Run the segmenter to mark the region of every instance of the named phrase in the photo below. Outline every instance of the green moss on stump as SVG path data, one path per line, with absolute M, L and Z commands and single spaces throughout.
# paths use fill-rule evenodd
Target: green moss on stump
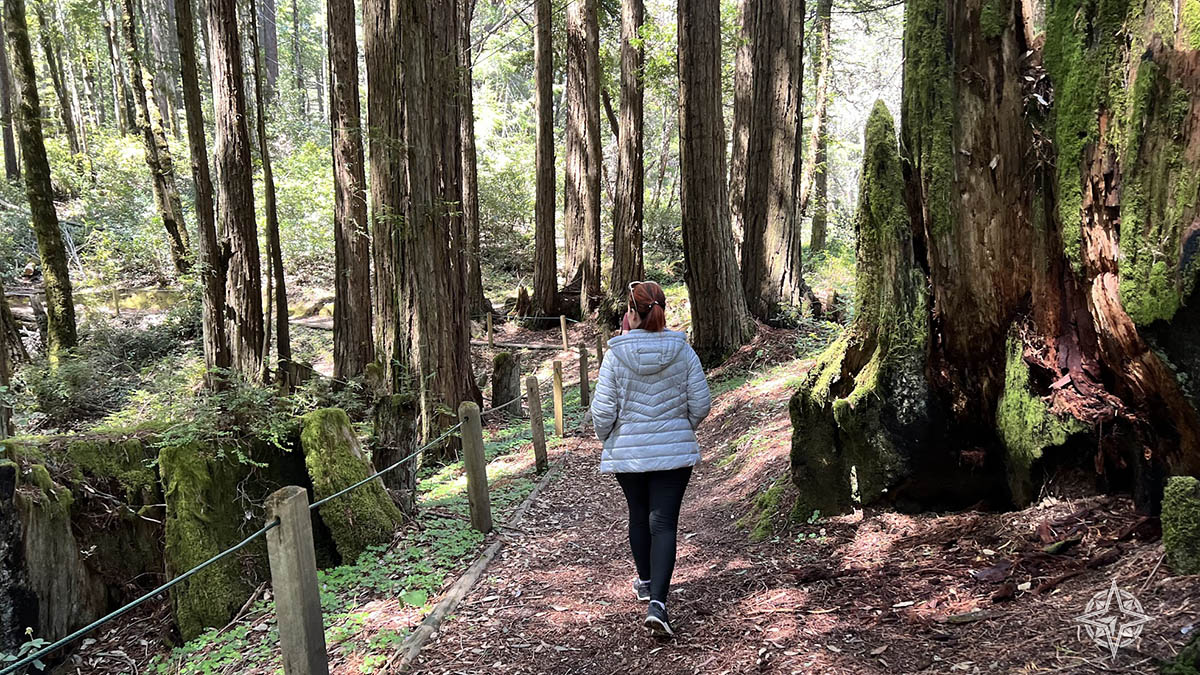
M 956 110 L 953 87 L 957 79 L 953 72 L 951 55 L 946 48 L 951 42 L 948 33 L 947 3 L 943 0 L 910 0 L 905 3 L 904 62 L 904 85 L 902 89 L 902 136 L 906 155 L 923 186 L 928 209 L 926 226 L 936 238 L 948 234 L 953 226 L 952 195 L 956 192 L 953 188 L 954 162 L 952 143 Z
M 323 409 L 309 413 L 302 418 L 301 444 L 316 498 L 322 499 L 366 478 L 374 471 L 364 457 L 348 416 L 341 409 Z M 329 529 L 343 561 L 352 563 L 370 546 L 389 543 L 403 517 L 379 480 L 374 480 L 320 507 L 320 516 Z
M 1082 424 L 1070 417 L 1061 417 L 1051 413 L 1046 403 L 1031 390 L 1029 368 L 1023 357 L 1023 344 L 1017 336 L 1010 336 L 1007 343 L 1005 387 L 996 411 L 996 429 L 1006 449 L 1006 466 L 1008 482 L 1013 501 L 1018 506 L 1028 505 L 1035 496 L 1032 469 L 1036 461 L 1040 460 L 1047 448 L 1063 445 L 1071 435 L 1085 429 Z
M 1163 533 L 1163 541 L 1168 561 L 1174 573 L 1182 575 L 1200 574 L 1200 481 L 1191 476 L 1175 476 L 1169 478 L 1163 496 L 1161 518 Z
M 202 446 L 188 445 L 163 449 L 158 457 L 167 507 L 165 557 L 169 576 L 178 576 L 243 539 L 239 526 L 244 520 L 236 489 L 247 472 L 230 458 L 216 459 Z M 173 588 L 171 594 L 176 622 L 184 639 L 189 640 L 201 634 L 207 628 L 225 625 L 245 602 L 253 588 L 252 582 L 243 576 L 238 554 L 223 559 Z
M 739 526 L 751 529 L 749 537 L 751 541 L 758 542 L 766 540 L 774 534 L 774 524 L 780 512 L 780 505 L 789 480 L 785 477 L 781 477 L 763 492 L 756 496 L 751 511 L 739 521 Z
M 124 439 L 101 438 L 73 441 L 66 446 L 66 459 L 85 475 L 115 479 L 125 490 L 128 501 L 136 503 L 156 489 L 158 478 L 155 468 L 148 462 L 147 450 L 142 441 L 135 438 Z

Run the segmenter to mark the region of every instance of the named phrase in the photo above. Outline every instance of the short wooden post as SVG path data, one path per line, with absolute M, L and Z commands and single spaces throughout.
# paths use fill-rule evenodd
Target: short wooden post
M 564 436 L 563 392 L 563 385 L 562 362 L 557 360 L 553 362 L 553 392 L 555 431 L 560 438 Z
M 596 344 L 596 358 L 598 367 L 602 365 L 604 354 L 604 349 L 606 342 L 602 334 L 597 333 Z
M 588 352 L 585 346 L 580 345 L 578 350 L 579 354 L 580 396 L 581 406 L 586 409 L 590 406 L 590 388 L 589 375 Z
M 279 519 L 279 525 L 267 532 L 267 539 L 272 589 L 276 606 L 277 623 L 279 630 L 283 669 L 286 675 L 329 675 L 327 658 L 308 498 L 306 489 L 296 486 L 288 486 L 275 491 L 267 500 L 268 519 Z
M 495 347 L 494 343 L 493 322 L 493 317 L 490 311 L 486 315 L 486 319 L 487 341 L 489 349 L 494 349 Z
M 548 467 L 545 433 L 541 403 L 539 383 L 536 376 L 529 376 L 526 378 L 527 404 L 529 409 L 536 470 L 539 473 L 544 473 Z
M 490 532 L 493 527 L 484 448 L 480 410 L 477 404 L 472 401 L 465 401 L 459 407 L 459 418 L 462 425 L 462 439 L 464 467 L 467 478 L 467 486 L 471 525 L 476 530 L 483 533 Z
M 567 328 L 567 320 L 565 315 L 560 315 L 560 324 L 562 340 L 562 347 L 563 351 L 569 351 L 568 335 Z

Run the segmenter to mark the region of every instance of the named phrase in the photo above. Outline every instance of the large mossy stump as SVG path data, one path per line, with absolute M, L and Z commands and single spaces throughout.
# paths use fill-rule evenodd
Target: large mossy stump
M 1161 516 L 1163 539 L 1168 563 L 1175 574 L 1184 575 L 1200 574 L 1200 480 L 1189 476 L 1173 476 L 1168 481 L 1163 496 Z
M 171 577 L 184 573 L 239 542 L 245 536 L 240 528 L 246 520 L 238 498 L 238 486 L 247 475 L 247 469 L 230 457 L 220 457 L 209 448 L 195 444 L 162 449 L 158 458 L 166 503 L 166 566 Z M 243 572 L 239 554 L 222 559 L 172 589 L 171 594 L 175 619 L 184 640 L 195 638 L 208 628 L 224 626 L 245 602 L 253 589 L 253 582 Z M 255 550 L 254 546 L 244 549 L 252 556 Z
M 855 292 L 857 315 L 845 335 L 822 354 L 791 401 L 790 410 L 794 430 L 791 463 L 793 480 L 800 492 L 795 511 L 796 515 L 847 513 L 853 506 L 855 486 L 863 504 L 878 500 L 910 472 L 909 455 L 924 442 L 929 393 L 923 367 L 927 322 L 925 281 L 914 257 L 909 218 L 905 207 L 903 177 L 895 138 L 894 121 L 882 101 L 876 104 L 867 122 L 858 211 L 855 222 L 858 243 L 856 255 L 858 274 Z
M 502 352 L 495 355 L 493 362 L 492 391 L 491 407 L 496 408 L 521 398 L 521 361 L 518 354 L 511 352 Z M 520 403 L 514 403 L 501 412 L 508 416 L 523 416 L 523 411 Z
M 302 417 L 301 444 L 317 501 L 323 499 L 368 477 L 374 471 L 363 454 L 360 443 L 346 413 L 339 409 L 320 409 Z M 379 480 L 373 480 L 319 508 L 320 516 L 330 531 L 343 562 L 352 563 L 370 546 L 388 544 L 403 516 Z

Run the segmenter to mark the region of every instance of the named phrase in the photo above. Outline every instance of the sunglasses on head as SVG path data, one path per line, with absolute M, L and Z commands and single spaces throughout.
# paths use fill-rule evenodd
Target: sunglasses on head
M 628 288 L 629 292 L 632 293 L 636 287 L 640 285 L 649 282 L 641 281 L 634 281 L 629 283 Z

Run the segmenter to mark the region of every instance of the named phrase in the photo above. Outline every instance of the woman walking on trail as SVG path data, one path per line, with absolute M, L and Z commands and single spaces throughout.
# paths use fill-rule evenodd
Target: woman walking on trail
M 657 636 L 673 636 L 666 607 L 671 576 L 675 565 L 677 524 L 681 503 L 694 466 L 701 460 L 695 429 L 710 411 L 711 397 L 703 369 L 684 333 L 665 330 L 665 296 L 661 287 L 655 282 L 632 282 L 629 287 L 629 309 L 623 321 L 624 333 L 609 340 L 609 353 L 602 363 L 591 410 L 596 435 L 603 443 L 600 471 L 614 474 L 625 495 L 629 511 L 629 538 L 638 577 L 632 586 L 639 600 L 650 602 L 645 623 Z

